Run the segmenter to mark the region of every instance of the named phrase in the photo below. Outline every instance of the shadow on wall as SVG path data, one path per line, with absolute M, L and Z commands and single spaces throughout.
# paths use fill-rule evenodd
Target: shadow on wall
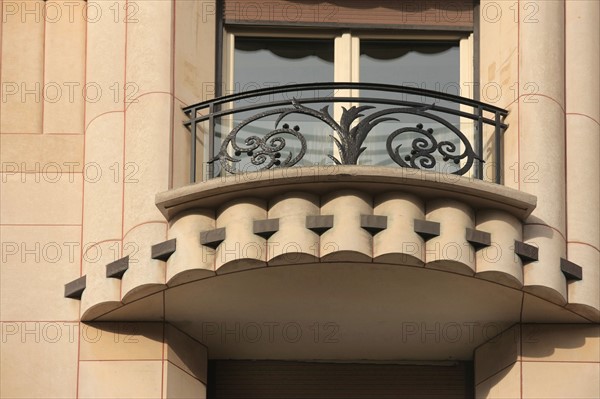
M 527 358 L 542 359 L 557 354 L 563 350 L 567 352 L 574 349 L 586 347 L 586 351 L 589 351 L 590 356 L 597 356 L 596 360 L 600 360 L 600 325 L 563 325 L 559 324 L 555 325 L 543 325 L 529 324 L 522 327 L 522 358 Z

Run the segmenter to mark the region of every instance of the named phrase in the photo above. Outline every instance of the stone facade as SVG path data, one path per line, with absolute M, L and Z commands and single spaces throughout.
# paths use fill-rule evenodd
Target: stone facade
M 206 398 L 207 359 L 233 359 L 413 361 L 473 360 L 475 395 L 482 398 L 600 398 L 600 57 L 600 3 L 595 0 L 479 1 L 479 99 L 509 111 L 504 139 L 503 185 L 463 177 L 446 180 L 433 173 L 412 174 L 388 168 L 303 168 L 289 174 L 276 170 L 259 175 L 230 177 L 189 185 L 190 137 L 180 108 L 215 96 L 217 6 L 214 1 L 148 0 L 81 1 L 2 0 L 0 34 L 1 67 L 0 140 L 1 175 L 0 388 L 1 398 L 120 398 L 129 397 Z M 253 343 L 240 338 L 233 342 L 206 336 L 207 321 L 213 326 L 276 323 L 341 329 L 336 345 L 322 345 L 305 339 L 294 345 L 285 340 Z M 536 260 L 520 254 L 516 243 L 537 247 Z M 462 339 L 448 339 L 448 326 L 461 326 Z M 581 280 L 563 272 L 572 263 L 581 268 Z M 477 232 L 490 233 L 492 245 L 481 247 Z M 74 295 L 65 296 L 65 285 L 75 281 Z

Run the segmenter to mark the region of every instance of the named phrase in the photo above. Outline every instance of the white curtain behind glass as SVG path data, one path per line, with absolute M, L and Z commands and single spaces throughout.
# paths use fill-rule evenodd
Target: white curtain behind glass
M 333 40 L 236 37 L 235 42 L 233 87 L 229 91 L 237 93 L 263 88 L 299 83 L 332 82 L 334 78 L 333 52 Z M 325 124 L 309 116 L 292 114 L 285 117 L 279 126 L 286 123 L 291 127 L 298 126 L 308 145 L 307 155 L 297 165 L 310 165 L 318 163 L 322 164 L 327 162 L 326 154 L 330 153 L 333 146 L 330 136 L 332 130 Z M 295 98 L 299 100 L 332 94 L 325 91 L 316 92 L 309 91 L 305 92 L 284 93 L 262 98 L 251 98 L 234 103 L 236 108 L 264 102 Z M 276 114 L 254 122 L 238 134 L 238 143 L 252 135 L 263 136 L 275 128 Z M 290 150 L 295 155 L 300 150 L 299 142 L 293 137 L 285 134 L 280 136 L 286 139 L 286 147 L 281 154 L 285 157 Z M 234 114 L 233 126 L 254 115 L 269 109 L 261 109 Z M 222 124 L 218 124 L 216 145 L 219 146 L 222 136 L 227 134 L 228 130 Z M 237 167 L 248 172 L 254 169 L 245 156 L 243 161 Z M 328 104 L 314 103 L 306 105 L 312 108 L 319 109 Z
M 450 94 L 460 95 L 459 42 L 443 42 L 362 40 L 360 44 L 360 82 L 393 84 L 438 91 Z M 402 114 L 390 116 L 399 118 L 401 122 L 384 122 L 374 128 L 365 142 L 367 149 L 360 158 L 360 163 L 367 165 L 395 165 L 386 152 L 386 140 L 390 133 L 401 127 L 414 126 L 418 123 L 422 123 L 424 129 L 433 128 L 436 141 L 449 140 L 459 146 L 456 137 L 438 124 L 418 116 Z M 363 97 L 374 96 L 420 102 L 426 100 L 419 96 L 399 96 L 393 93 L 370 92 L 363 89 L 360 94 Z M 417 133 L 407 133 L 401 135 L 394 144 L 402 144 L 401 148 L 409 153 L 412 139 L 421 136 Z M 439 156 L 436 170 L 452 171 L 458 169 L 457 165 L 444 163 Z M 443 117 L 455 126 L 459 128 L 459 117 L 444 115 Z M 458 110 L 458 105 L 445 102 L 437 102 L 442 106 Z M 391 107 L 383 105 L 379 107 Z

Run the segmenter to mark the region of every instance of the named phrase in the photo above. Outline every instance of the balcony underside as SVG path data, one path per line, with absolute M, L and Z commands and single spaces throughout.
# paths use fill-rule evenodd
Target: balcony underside
M 366 263 L 331 262 L 260 268 L 198 280 L 176 286 L 133 302 L 97 318 L 96 321 L 137 320 L 166 320 L 206 345 L 210 358 L 261 359 L 414 360 L 472 360 L 473 350 L 513 324 L 519 322 L 551 322 L 584 323 L 585 319 L 561 307 L 519 290 L 469 276 L 420 267 Z

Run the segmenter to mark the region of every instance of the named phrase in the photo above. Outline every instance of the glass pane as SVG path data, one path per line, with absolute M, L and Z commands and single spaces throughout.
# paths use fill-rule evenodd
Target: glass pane
M 449 94 L 460 95 L 460 80 L 459 47 L 458 42 L 391 41 L 363 40 L 360 45 L 360 80 L 364 83 L 380 83 L 405 86 L 436 91 Z M 437 142 L 449 141 L 456 146 L 455 155 L 460 153 L 459 139 L 452 133 L 448 127 L 419 115 L 401 113 L 388 115 L 399 120 L 383 122 L 373 129 L 365 142 L 367 149 L 360 158 L 360 164 L 384 165 L 391 166 L 395 164 L 388 154 L 386 147 L 386 140 L 391 133 L 401 128 L 414 127 L 422 123 L 422 130 L 433 129 L 433 136 Z M 459 111 L 459 104 L 414 95 L 374 92 L 362 89 L 360 97 L 375 97 L 430 104 L 435 101 L 436 105 Z M 397 135 L 392 147 L 397 149 L 402 158 L 409 157 L 413 146 L 413 140 L 420 138 L 428 140 L 426 134 L 411 131 Z M 460 167 L 452 161 L 444 161 L 442 154 L 435 153 L 436 166 L 433 170 L 452 172 Z M 458 116 L 430 111 L 432 114 L 440 116 L 454 126 L 460 129 Z M 379 105 L 378 109 L 397 107 L 392 105 Z
M 360 44 L 360 82 L 381 83 L 409 86 L 455 94 L 459 94 L 459 42 L 392 41 L 362 40 Z
M 332 40 L 236 37 L 235 42 L 233 92 L 239 93 L 257 89 L 300 83 L 331 82 L 334 78 L 334 69 L 333 65 L 334 49 Z M 324 91 L 316 92 L 312 90 L 268 95 L 243 99 L 228 105 L 237 109 L 260 104 L 265 104 L 263 108 L 237 112 L 233 116 L 220 118 L 216 122 L 215 153 L 219 152 L 221 143 L 233 128 L 260 113 L 281 108 L 292 108 L 291 99 L 308 101 L 316 96 L 325 96 L 333 94 Z M 307 154 L 295 165 L 308 165 L 327 162 L 326 154 L 331 153 L 331 129 L 323 122 L 305 115 L 289 114 L 281 121 L 277 128 L 288 126 L 294 132 L 297 125 L 298 133 L 307 141 Z M 250 148 L 245 143 L 253 137 L 263 138 L 276 128 L 275 123 L 279 114 L 272 114 L 251 122 L 238 132 L 236 143 L 243 148 Z M 281 160 L 298 155 L 302 147 L 301 141 L 294 134 L 284 132 L 272 137 L 285 139 L 285 145 L 280 154 Z M 236 163 L 236 170 L 251 171 L 263 168 L 267 164 L 253 165 L 251 159 L 256 151 L 249 155 L 242 150 L 240 155 L 231 154 L 242 160 Z M 328 104 L 308 103 L 309 108 L 319 109 Z M 274 145 L 280 145 L 282 141 L 268 142 Z
M 334 49 L 332 40 L 314 39 L 259 38 L 235 37 L 234 73 L 235 93 L 261 88 L 299 83 L 329 82 L 333 81 L 334 75 L 333 63 Z

